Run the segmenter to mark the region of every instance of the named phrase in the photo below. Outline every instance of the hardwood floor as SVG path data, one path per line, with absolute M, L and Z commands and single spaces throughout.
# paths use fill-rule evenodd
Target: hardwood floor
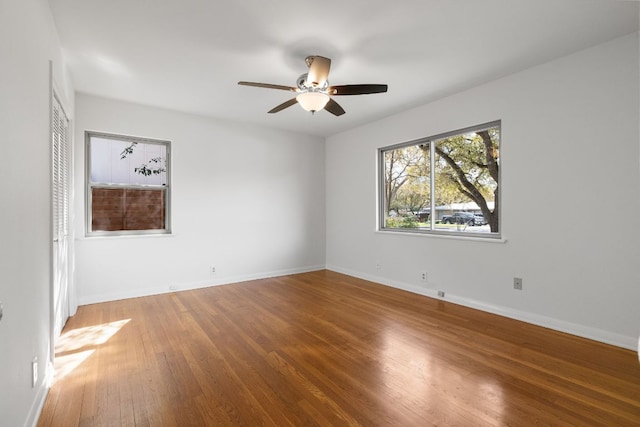
M 326 426 L 330 425 L 367 426 L 531 426 L 640 426 L 640 367 L 636 353 L 331 272 L 321 271 L 309 273 L 81 307 L 67 324 L 57 350 L 56 371 L 60 373 L 47 398 L 38 426 L 206 426 L 227 425 Z

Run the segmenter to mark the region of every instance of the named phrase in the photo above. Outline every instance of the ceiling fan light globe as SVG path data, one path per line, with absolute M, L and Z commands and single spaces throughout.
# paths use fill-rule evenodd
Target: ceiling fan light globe
M 318 92 L 303 92 L 296 96 L 296 100 L 301 106 L 301 107 L 307 111 L 313 112 L 321 110 L 325 107 L 328 102 L 330 98 L 327 94 Z

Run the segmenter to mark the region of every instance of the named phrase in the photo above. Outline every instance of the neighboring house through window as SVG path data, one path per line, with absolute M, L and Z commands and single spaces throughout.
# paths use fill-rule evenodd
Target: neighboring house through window
M 409 232 L 489 237 L 500 238 L 500 121 L 489 123 L 379 149 L 379 180 L 380 186 L 379 229 L 383 231 Z
M 170 233 L 170 142 L 159 140 L 91 132 L 86 132 L 87 195 L 86 222 L 87 235 L 134 234 L 163 234 Z

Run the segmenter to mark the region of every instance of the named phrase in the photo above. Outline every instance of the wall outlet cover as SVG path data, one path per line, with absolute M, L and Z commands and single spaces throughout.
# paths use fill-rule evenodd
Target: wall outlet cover
M 518 277 L 514 277 L 513 281 L 513 285 L 514 289 L 518 290 L 522 290 L 523 288 L 523 279 Z
M 38 361 L 36 356 L 32 361 L 32 388 L 35 388 L 37 383 L 38 377 Z

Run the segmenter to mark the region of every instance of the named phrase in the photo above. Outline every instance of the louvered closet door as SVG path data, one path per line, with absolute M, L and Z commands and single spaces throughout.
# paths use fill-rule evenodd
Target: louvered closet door
M 55 338 L 58 337 L 69 315 L 69 220 L 71 157 L 69 137 L 69 121 L 58 98 L 54 93 L 52 108 L 52 180 L 53 248 L 53 306 L 55 318 L 54 329 Z

